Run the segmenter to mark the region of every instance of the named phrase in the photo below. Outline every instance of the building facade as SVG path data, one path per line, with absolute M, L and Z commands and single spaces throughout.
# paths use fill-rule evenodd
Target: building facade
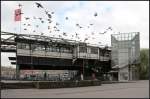
M 140 46 L 139 33 L 137 32 L 135 33 L 125 33 L 115 34 L 111 35 L 111 42 L 112 46 L 111 61 L 112 59 L 111 63 L 112 67 L 115 71 L 118 71 L 114 73 L 117 73 L 118 77 L 117 77 L 119 81 L 129 80 L 133 80 L 137 79 L 137 70 L 136 66 L 139 65 L 140 61 Z

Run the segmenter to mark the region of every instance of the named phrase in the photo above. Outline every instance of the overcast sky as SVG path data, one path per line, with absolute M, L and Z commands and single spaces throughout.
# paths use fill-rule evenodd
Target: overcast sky
M 109 45 L 110 47 L 110 36 L 111 34 L 120 32 L 121 33 L 136 32 L 140 32 L 140 44 L 141 48 L 149 48 L 149 2 L 147 1 L 38 1 L 36 2 L 40 2 L 43 6 L 44 8 L 45 9 L 37 8 L 35 4 L 36 1 L 2 1 L 1 4 L 1 31 L 20 33 L 19 27 L 20 23 L 21 22 L 15 22 L 14 19 L 14 10 L 18 8 L 19 3 L 23 5 L 22 8 L 22 13 L 23 11 L 22 18 L 21 33 L 24 34 L 39 34 L 44 33 L 44 35 L 57 37 L 64 32 L 66 32 L 68 36 L 64 37 L 70 40 L 71 36 L 71 35 L 75 35 L 75 32 L 79 34 L 80 38 L 82 41 L 87 37 L 90 39 L 86 41 L 89 43 L 97 44 L 99 42 L 104 45 Z M 7 54 L 7 55 L 3 53 L 2 56 L 2 65 L 10 65 L 10 61 L 8 61 L 8 56 L 10 55 L 16 55 L 12 54 Z M 52 27 L 57 23 L 61 24 L 57 27 L 61 30 L 58 32 L 49 33 L 48 26 Z M 50 12 L 54 12 L 54 14 L 52 14 L 52 23 L 50 24 L 46 21 L 47 19 L 44 9 L 47 10 Z M 108 30 L 106 34 L 102 35 L 98 34 L 104 32 L 108 27 L 112 27 L 112 31 Z M 41 23 L 38 19 L 33 19 L 33 17 L 39 18 L 39 17 L 43 18 L 44 22 L 45 23 Z M 76 24 L 80 24 L 83 28 L 79 29 L 76 25 Z M 25 17 L 27 17 L 31 18 L 29 20 L 25 20 L 24 16 Z M 24 24 L 31 24 L 31 26 L 24 26 Z M 88 24 L 93 24 L 90 28 L 86 28 L 90 25 Z M 98 16 L 94 17 L 94 13 L 97 13 Z M 34 27 L 39 24 L 39 28 Z M 68 20 L 64 19 L 68 16 Z M 25 31 L 24 28 L 28 28 Z M 36 31 L 35 33 L 32 31 Z M 94 35 L 90 34 L 94 33 Z M 76 38 L 71 38 L 74 39 Z

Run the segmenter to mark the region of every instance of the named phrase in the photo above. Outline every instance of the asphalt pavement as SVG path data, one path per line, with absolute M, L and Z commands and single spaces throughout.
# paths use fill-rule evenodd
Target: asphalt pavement
M 51 89 L 13 89 L 1 90 L 1 98 L 149 98 L 149 81 L 147 80 L 143 80 L 141 81 L 136 81 L 133 83 L 119 83 L 107 84 L 103 84 L 100 86 L 93 86 L 85 87 L 69 88 Z

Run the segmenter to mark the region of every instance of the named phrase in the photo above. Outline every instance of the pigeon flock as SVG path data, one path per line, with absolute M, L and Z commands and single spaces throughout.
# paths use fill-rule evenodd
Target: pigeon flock
M 36 30 L 41 26 L 38 24 L 34 24 L 28 23 L 32 20 L 35 20 L 37 23 L 37 21 L 41 23 L 42 24 L 44 25 L 42 26 L 46 26 L 48 31 L 49 31 L 49 32 L 52 37 L 52 33 L 57 33 L 55 32 L 59 33 L 58 37 L 63 39 L 64 38 L 68 36 L 69 36 L 69 33 L 67 33 L 63 31 L 60 31 L 62 30 L 58 27 L 62 25 L 58 22 L 53 21 L 53 19 L 51 19 L 55 16 L 52 16 L 56 13 L 52 11 L 49 11 L 45 8 L 44 7 L 41 3 L 35 2 L 35 7 L 36 5 L 37 9 L 42 9 L 47 17 L 47 18 L 38 17 L 36 16 L 28 17 L 24 17 L 26 23 L 23 23 L 23 29 L 24 31 L 28 31 L 28 27 L 29 27 L 33 26 L 34 28 L 32 32 L 35 33 L 39 32 Z M 97 33 L 91 32 L 90 36 L 89 34 L 88 36 L 87 33 L 84 39 L 83 42 L 85 42 L 89 40 L 89 38 L 95 39 L 95 37 L 92 37 L 97 34 L 99 35 L 107 33 L 107 31 L 112 31 L 112 27 L 108 27 L 104 32 Z M 82 26 L 81 24 L 77 23 L 76 22 L 75 27 L 80 30 L 81 29 L 89 29 L 95 25 L 92 23 L 90 23 L 86 26 Z M 74 39 L 80 41 L 82 41 L 80 38 L 79 33 L 75 32 L 74 31 L 74 36 L 73 34 L 71 35 L 70 36 L 70 39 Z M 93 12 L 93 16 L 94 18 L 98 17 L 98 13 L 96 11 L 94 14 Z M 69 21 L 71 20 L 67 15 L 64 19 L 64 20 Z M 44 35 L 44 33 L 40 32 L 40 35 Z M 46 22 L 48 25 L 47 27 L 45 24 Z M 23 5 L 19 4 L 19 7 Z M 53 22 L 54 26 L 51 25 Z M 98 42 L 99 44 L 102 42 Z M 55 36 L 54 34 L 53 37 Z M 23 14 L 22 12 L 21 14 Z

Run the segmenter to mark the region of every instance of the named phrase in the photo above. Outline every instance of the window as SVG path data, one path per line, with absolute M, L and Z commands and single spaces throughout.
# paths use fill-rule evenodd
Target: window
M 43 45 L 36 44 L 32 44 L 31 47 L 32 50 L 37 51 L 45 51 L 45 46 Z
M 83 53 L 87 53 L 87 48 L 85 47 L 79 47 L 79 52 Z
M 72 51 L 70 47 L 61 47 L 60 51 L 61 49 L 61 52 L 68 53 L 72 53 Z
M 25 49 L 29 50 L 29 44 L 23 43 L 17 43 L 18 50 L 19 49 Z
M 91 48 L 91 54 L 98 54 L 98 48 Z
M 51 52 L 52 51 L 52 47 L 51 46 L 47 46 L 46 49 L 46 51 Z

